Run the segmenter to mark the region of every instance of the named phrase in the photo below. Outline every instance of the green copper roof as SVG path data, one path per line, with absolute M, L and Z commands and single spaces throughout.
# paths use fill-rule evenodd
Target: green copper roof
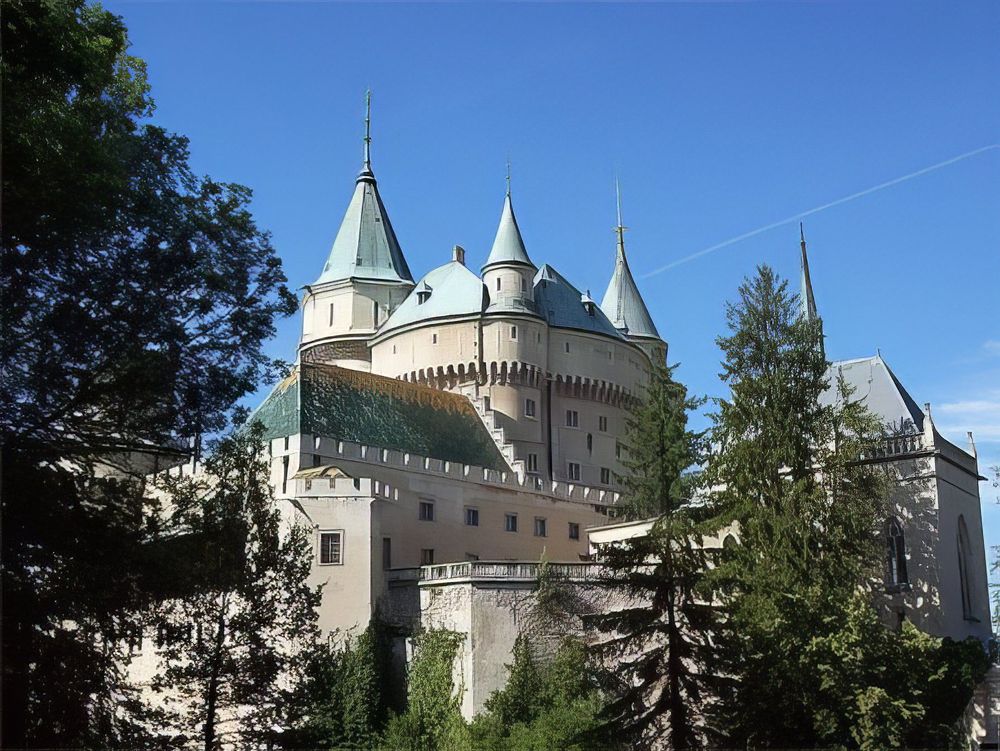
M 377 375 L 327 365 L 301 364 L 293 375 L 277 387 L 254 415 L 265 425 L 265 437 L 274 438 L 299 432 L 317 435 L 459 463 L 503 470 L 507 465 L 471 403 L 463 396 Z
M 513 211 L 510 192 L 505 197 L 501 218 L 492 247 L 486 262 L 483 266 L 483 270 L 497 264 L 515 264 L 534 267 L 528 255 Z

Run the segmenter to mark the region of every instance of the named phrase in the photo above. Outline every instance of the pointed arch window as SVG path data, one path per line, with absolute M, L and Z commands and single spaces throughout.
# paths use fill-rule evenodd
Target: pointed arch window
M 906 555 L 904 531 L 901 522 L 896 516 L 889 518 L 887 529 L 888 585 L 893 588 L 899 588 L 909 584 L 906 562 Z
M 975 620 L 973 589 L 971 585 L 971 558 L 970 541 L 967 526 L 963 515 L 959 515 L 958 520 L 957 550 L 963 617 L 967 620 Z

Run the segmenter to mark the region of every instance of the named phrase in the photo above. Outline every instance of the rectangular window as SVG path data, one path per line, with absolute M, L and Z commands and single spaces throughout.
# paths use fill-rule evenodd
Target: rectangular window
M 391 542 L 391 538 L 387 537 L 384 537 L 382 543 L 382 563 L 384 571 L 392 568 Z
M 535 517 L 534 522 L 534 535 L 537 537 L 546 537 L 546 519 L 541 517 Z
M 379 323 L 379 314 L 380 316 L 379 306 L 377 301 L 373 301 L 373 305 L 372 309 L 373 313 L 373 319 L 375 327 L 378 327 Z
M 568 462 L 568 469 L 569 479 L 573 481 L 579 481 L 581 474 L 580 463 Z
M 329 326 L 333 327 L 334 321 L 334 304 L 330 302 L 329 309 Z
M 599 431 L 606 433 L 608 424 L 607 421 L 607 417 L 602 414 L 599 418 Z
M 434 565 L 434 549 L 421 549 L 421 566 Z
M 601 468 L 600 475 L 600 479 L 601 483 L 607 485 L 611 483 L 611 470 L 608 468 Z
M 569 539 L 574 540 L 579 540 L 580 534 L 579 523 L 569 522 L 568 527 L 568 533 Z
M 437 344 L 438 342 L 438 337 L 437 333 L 433 333 L 435 334 L 432 334 L 432 344 Z
M 287 493 L 287 488 L 289 465 L 289 458 L 287 455 L 282 458 L 282 488 L 281 493 Z
M 533 473 L 538 473 L 538 455 L 535 453 L 529 453 L 527 456 L 527 471 Z
M 616 457 L 617 459 L 621 459 L 622 455 L 622 450 L 621 443 L 617 442 L 616 443 L 615 451 Z
M 420 501 L 419 506 L 419 519 L 423 521 L 434 521 L 434 503 L 430 501 Z
M 322 459 L 321 455 L 317 454 L 313 454 L 313 467 L 319 467 L 321 464 L 321 459 Z
M 342 556 L 342 531 L 322 531 L 319 537 L 319 553 L 321 565 L 338 565 L 343 563 Z
M 478 509 L 470 507 L 465 508 L 465 524 L 468 526 L 479 526 L 479 513 Z
M 571 427 L 579 427 L 579 415 L 578 411 L 574 410 L 566 410 L 566 426 Z
M 524 412 L 525 416 L 530 417 L 536 417 L 536 403 L 534 399 L 526 398 L 524 405 Z
M 501 290 L 501 279 L 498 277 L 496 280 L 496 290 L 499 291 Z
M 570 344 L 568 341 L 564 343 L 565 351 L 567 353 L 571 352 L 570 351 Z
M 513 341 L 517 339 L 517 326 L 512 325 L 510 328 L 510 337 Z
M 510 532 L 518 532 L 517 514 L 505 514 L 505 531 Z

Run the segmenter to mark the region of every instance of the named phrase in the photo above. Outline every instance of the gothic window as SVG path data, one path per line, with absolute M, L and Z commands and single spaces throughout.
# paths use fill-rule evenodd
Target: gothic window
M 963 617 L 968 620 L 974 619 L 973 592 L 970 579 L 971 573 L 970 543 L 967 526 L 963 515 L 959 515 L 958 522 L 958 531 L 957 546 L 959 573 L 963 613 Z
M 897 587 L 907 584 L 908 580 L 904 534 L 902 526 L 898 518 L 894 517 L 889 519 L 887 530 L 888 581 L 889 586 Z

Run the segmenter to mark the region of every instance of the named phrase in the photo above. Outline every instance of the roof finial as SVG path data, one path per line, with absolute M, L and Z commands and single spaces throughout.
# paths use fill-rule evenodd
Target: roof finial
M 621 196 L 619 180 L 616 174 L 615 181 L 617 216 L 617 224 L 615 231 L 618 237 L 618 242 L 619 250 L 624 254 L 624 233 L 627 228 L 623 224 L 622 219 Z
M 370 132 L 371 92 L 369 88 L 366 92 L 366 107 L 365 126 L 364 149 L 364 169 L 370 171 L 370 147 L 371 139 Z
M 511 192 L 511 163 L 509 153 L 506 160 L 506 196 L 510 198 Z
M 804 227 L 800 221 L 801 277 L 801 289 L 800 296 L 801 316 L 806 320 L 811 321 L 816 320 L 818 316 L 810 275 L 806 243 L 804 236 Z

